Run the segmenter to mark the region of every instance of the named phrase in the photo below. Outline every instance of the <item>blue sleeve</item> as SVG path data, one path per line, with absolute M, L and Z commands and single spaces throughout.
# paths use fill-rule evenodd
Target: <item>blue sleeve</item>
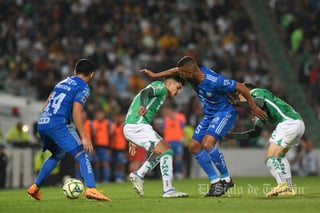
M 230 92 L 234 92 L 236 88 L 236 81 L 231 79 L 225 78 L 223 76 L 219 75 L 217 83 L 217 90 L 221 92 L 229 93 Z
M 78 88 L 78 89 L 74 97 L 74 102 L 77 102 L 84 106 L 86 102 L 88 99 L 90 92 L 90 91 L 89 87 L 84 87 L 86 88 Z

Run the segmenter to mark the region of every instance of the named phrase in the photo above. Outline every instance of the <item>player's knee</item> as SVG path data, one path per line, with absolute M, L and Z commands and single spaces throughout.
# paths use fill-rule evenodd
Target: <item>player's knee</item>
M 155 147 L 154 146 L 153 153 L 159 156 L 164 152 L 172 149 L 171 148 L 170 144 L 168 144 L 168 143 L 164 141 L 160 141 Z
M 63 160 L 61 159 L 65 156 L 65 152 L 61 151 L 53 154 L 52 155 L 51 157 L 58 161 Z
M 202 148 L 201 144 L 195 141 L 191 141 L 188 148 L 189 148 L 190 153 L 194 154 L 200 151 Z
M 207 135 L 203 138 L 202 145 L 205 150 L 210 150 L 214 145 L 215 147 L 216 141 L 216 140 L 213 136 L 209 135 Z

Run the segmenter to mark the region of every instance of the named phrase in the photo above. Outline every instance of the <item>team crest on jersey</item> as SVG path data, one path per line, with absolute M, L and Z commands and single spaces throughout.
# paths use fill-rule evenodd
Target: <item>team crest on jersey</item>
M 229 80 L 224 80 L 223 85 L 226 86 L 230 85 L 231 83 L 231 81 Z

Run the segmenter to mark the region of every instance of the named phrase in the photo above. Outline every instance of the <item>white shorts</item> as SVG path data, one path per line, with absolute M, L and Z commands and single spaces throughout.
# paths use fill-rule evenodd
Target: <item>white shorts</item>
M 297 146 L 300 142 L 303 135 L 305 131 L 305 126 L 303 121 L 301 120 L 288 120 L 278 124 L 276 128 L 273 132 L 270 139 L 270 143 L 275 143 L 280 146 L 284 148 L 289 148 L 295 146 Z
M 124 135 L 128 141 L 133 143 L 139 146 L 143 147 L 148 151 L 152 151 L 156 144 L 162 140 L 164 139 L 153 129 L 151 125 L 147 124 L 125 124 L 123 129 L 124 133 Z

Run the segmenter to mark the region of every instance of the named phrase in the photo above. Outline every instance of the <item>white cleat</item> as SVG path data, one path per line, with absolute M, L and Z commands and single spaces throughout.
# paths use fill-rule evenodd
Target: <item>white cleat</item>
M 173 189 L 169 190 L 168 191 L 163 193 L 162 197 L 165 198 L 177 198 L 188 197 L 189 195 L 188 193 L 176 191 Z
M 144 180 L 135 173 L 130 173 L 129 176 L 129 178 L 131 182 L 133 185 L 133 187 L 137 193 L 141 196 L 144 196 L 143 186 Z

